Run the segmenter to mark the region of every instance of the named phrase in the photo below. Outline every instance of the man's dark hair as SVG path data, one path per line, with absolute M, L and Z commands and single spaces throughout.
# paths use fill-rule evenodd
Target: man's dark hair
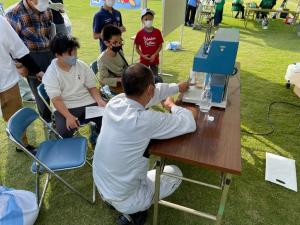
M 77 39 L 76 38 L 65 34 L 59 33 L 51 40 L 50 44 L 50 48 L 51 52 L 55 55 L 55 54 L 62 55 L 62 54 L 67 52 L 70 54 L 75 49 L 80 48 L 80 45 Z
M 104 41 L 109 41 L 112 37 L 113 36 L 121 36 L 121 32 L 122 33 L 120 29 L 116 26 L 110 24 L 108 25 L 107 25 L 103 28 L 102 35 Z
M 149 85 L 152 84 L 154 85 L 153 74 L 151 70 L 143 64 L 137 63 L 129 66 L 124 72 L 122 78 L 122 84 L 125 94 L 129 96 L 141 96 Z

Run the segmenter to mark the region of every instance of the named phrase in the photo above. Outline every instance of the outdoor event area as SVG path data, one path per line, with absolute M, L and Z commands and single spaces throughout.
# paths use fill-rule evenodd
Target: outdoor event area
M 177 103 L 192 110 L 196 121 L 195 128 L 186 128 L 188 122 L 183 122 L 181 117 L 170 121 L 177 135 L 168 135 L 155 129 L 156 134 L 148 138 L 147 146 L 150 139 L 167 139 L 151 142 L 148 168 L 161 172 L 164 165 L 176 165 L 186 179 L 172 195 L 167 194 L 163 201 L 159 201 L 159 190 L 163 196 L 163 179 L 155 183 L 149 201 L 154 204 L 139 211 L 147 210 L 146 225 L 206 225 L 213 224 L 236 225 L 300 225 L 300 196 L 297 190 L 297 182 L 300 172 L 300 88 L 294 83 L 287 85 L 286 75 L 288 66 L 300 61 L 300 28 L 297 10 L 299 4 L 298 0 L 284 1 L 284 8 L 292 12 L 285 18 L 272 18 L 273 12 L 269 12 L 267 24 L 263 24 L 264 18 L 252 16 L 249 2 L 256 2 L 259 6 L 260 0 L 244 0 L 245 19 L 240 15 L 235 19 L 236 11 L 232 11 L 232 1 L 225 0 L 223 19 L 220 24 L 209 24 L 204 17 L 201 26 L 185 23 L 184 16 L 170 13 L 178 6 L 172 5 L 181 0 L 147 0 L 145 6 L 155 12 L 153 26 L 161 30 L 164 40 L 160 54 L 160 71 L 164 83 L 178 83 L 188 81 L 192 70 L 199 67 L 204 68 L 204 59 L 196 54 L 204 43 L 211 44 L 205 53 L 214 58 L 206 68 L 214 70 L 211 73 L 223 73 L 213 69 L 229 67 L 233 63 L 230 71 L 237 73 L 227 78 L 226 106 L 219 108 L 212 106 L 206 114 L 196 105 L 189 103 Z M 6 132 L 7 124 L 2 116 L 0 118 L 0 224 L 7 225 L 15 224 L 58 225 L 121 225 L 119 215 L 134 215 L 137 211 L 122 211 L 121 203 L 110 201 L 108 197 L 115 189 L 108 187 L 116 180 L 126 180 L 132 171 L 128 170 L 128 176 L 106 181 L 112 172 L 118 175 L 111 167 L 103 169 L 104 164 L 98 166 L 86 164 L 78 169 L 55 172 L 91 200 L 95 180 L 95 203 L 91 204 L 69 189 L 52 174 L 51 178 L 35 222 L 12 223 L 8 218 L 1 218 L 5 209 L 1 191 L 1 186 L 36 193 L 36 177 L 31 168 L 33 159 L 23 152 L 16 151 L 16 144 L 11 141 Z M 100 6 L 91 6 L 90 0 L 64 0 L 64 9 L 71 22 L 72 36 L 76 37 L 80 45 L 77 52 L 77 57 L 89 66 L 100 56 L 99 40 L 95 40 L 93 32 L 93 19 Z M 122 15 L 122 22 L 127 31 L 122 32 L 124 58 L 130 64 L 140 62 L 134 38 L 143 25 L 141 21 L 141 8 L 135 9 L 118 8 Z M 109 113 L 104 111 L 101 130 L 96 147 L 88 141 L 87 158 L 90 164 L 97 164 L 97 160 L 108 159 L 108 152 L 115 151 L 116 145 L 106 153 L 101 155 L 99 150 L 110 144 L 114 138 L 125 139 L 111 127 L 103 134 L 109 120 L 105 118 Z M 270 173 L 284 174 L 273 181 L 266 178 L 267 153 L 288 158 L 292 164 L 281 167 L 278 162 Z M 33 146 L 37 146 L 47 138 L 41 121 L 37 121 L 27 129 L 28 142 Z M 180 115 L 179 106 L 167 107 L 162 98 L 146 112 L 159 110 L 163 114 Z M 108 164 L 120 163 L 124 171 L 136 164 L 134 159 L 130 163 L 116 160 L 120 156 L 115 153 Z M 127 122 L 128 137 L 141 135 L 148 129 L 137 126 L 140 133 L 132 135 L 131 127 L 140 121 Z M 173 28 L 169 32 L 165 24 L 179 18 L 183 18 L 181 25 Z M 0 0 L 4 9 L 21 1 L 13 0 Z M 23 106 L 38 111 L 36 102 L 23 101 Z M 124 114 L 119 114 L 112 110 L 113 114 L 111 121 L 121 121 Z M 90 133 L 89 127 L 80 128 L 80 136 L 88 137 Z M 214 75 L 206 76 L 204 83 L 210 83 L 213 92 Z M 105 174 L 100 180 L 94 169 L 101 167 Z M 224 43 L 218 44 L 223 28 L 227 32 Z M 222 52 L 232 48 L 235 43 L 239 48 L 222 56 Z M 41 185 L 46 179 L 46 171 L 41 169 Z M 102 198 L 98 192 L 103 181 L 105 187 Z M 120 102 L 110 103 L 115 97 L 108 101 L 105 110 Z M 282 1 L 278 0 L 273 9 L 281 8 Z M 50 90 L 50 85 L 44 76 L 46 91 Z M 174 99 L 178 98 L 178 92 L 172 91 Z M 163 124 L 167 119 L 155 117 Z M 0 40 L 8 34 L 1 32 L 0 36 Z M 178 120 L 185 124 L 175 127 Z M 135 209 L 141 202 L 130 205 Z M 127 108 L 126 114 L 132 109 L 132 105 Z M 140 224 L 144 223 L 132 222 L 123 224 Z M 300 76 L 300 65 L 297 72 L 296 76 Z M 126 82 L 125 72 L 121 81 Z M 19 119 L 18 123 L 22 124 L 25 120 Z M 176 174 L 168 178 L 177 179 Z M 170 50 L 171 46 L 180 49 Z M 58 150 L 55 157 L 60 158 Z M 179 129 L 191 129 L 184 132 Z M 213 44 L 220 45 L 214 49 Z M 0 62 L 2 68 L 2 52 Z M 291 179 L 292 187 L 288 186 Z M 217 54 L 216 48 L 221 48 Z M 43 190 L 40 186 L 40 196 Z M 2 74 L 0 69 L 0 83 Z

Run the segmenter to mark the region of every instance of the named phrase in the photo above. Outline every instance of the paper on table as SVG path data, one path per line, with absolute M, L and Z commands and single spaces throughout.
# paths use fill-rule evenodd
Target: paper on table
M 104 109 L 105 109 L 104 107 L 94 106 L 89 106 L 91 107 L 86 107 L 85 110 L 85 119 L 95 118 L 96 117 L 100 117 L 104 115 Z
M 297 192 L 297 180 L 296 175 L 295 160 L 290 159 L 270 153 L 266 153 L 266 163 L 265 180 L 269 181 L 287 188 Z

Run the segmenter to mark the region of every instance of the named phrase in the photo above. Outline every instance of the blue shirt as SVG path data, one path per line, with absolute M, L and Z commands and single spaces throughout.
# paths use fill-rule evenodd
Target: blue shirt
M 121 13 L 118 10 L 112 9 L 112 13 L 102 7 L 101 6 L 101 10 L 96 13 L 93 20 L 93 32 L 96 33 L 101 33 L 102 30 L 104 26 L 108 24 L 112 24 L 119 27 L 123 26 L 122 21 Z M 100 38 L 100 47 L 102 52 L 107 48 L 103 41 Z
M 188 3 L 188 5 L 195 7 L 197 6 L 197 0 L 189 0 Z

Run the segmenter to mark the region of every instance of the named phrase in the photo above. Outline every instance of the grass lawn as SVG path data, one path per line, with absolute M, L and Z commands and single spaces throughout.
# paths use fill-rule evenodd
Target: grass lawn
M 298 126 L 300 122 L 299 108 L 282 105 L 276 105 L 270 115 L 277 130 L 270 136 L 257 136 L 242 134 L 241 138 L 242 150 L 242 176 L 234 176 L 230 190 L 223 220 L 223 224 L 230 225 L 295 225 L 300 223 L 300 195 L 296 193 L 265 181 L 265 152 L 270 152 L 295 159 L 299 181 L 300 175 L 299 159 L 300 133 Z M 299 98 L 294 95 L 291 90 L 284 87 L 284 75 L 288 64 L 299 61 L 300 57 L 300 50 L 299 39 L 296 35 L 294 28 L 284 24 L 282 20 L 270 21 L 269 30 L 262 30 L 260 25 L 250 20 L 246 31 L 242 20 L 231 18 L 231 2 L 227 1 L 222 27 L 236 27 L 240 29 L 240 42 L 237 60 L 241 62 L 241 127 L 250 131 L 261 132 L 269 129 L 266 118 L 269 103 L 273 101 L 285 101 L 300 104 Z M 36 224 L 45 225 L 55 224 L 62 225 L 69 225 L 73 224 L 88 225 L 96 224 L 107 225 L 115 224 L 116 213 L 105 206 L 98 197 L 95 205 L 90 205 L 69 191 L 54 179 L 52 179 Z M 5 124 L 1 118 L 0 125 L 0 141 L 1 145 L 0 154 L 0 184 L 19 189 L 34 190 L 34 177 L 29 170 L 31 162 L 24 154 L 15 152 L 14 147 L 7 139 L 5 132 Z M 88 0 L 64 0 L 73 26 L 73 35 L 79 38 L 81 45 L 79 57 L 90 64 L 98 55 L 98 42 L 92 39 L 92 18 L 98 8 L 90 7 Z M 204 40 L 205 31 L 194 31 L 189 28 L 185 28 L 183 42 L 184 50 L 179 52 L 164 51 L 164 71 L 175 75 L 172 77 L 164 77 L 166 82 L 174 82 L 185 80 L 189 73 L 194 55 Z M 193 207 L 215 214 L 220 197 L 219 191 L 213 191 L 183 182 L 182 186 L 170 199 L 174 202 L 180 202 L 187 206 Z M 210 221 L 167 208 L 160 206 L 160 224 L 169 225 L 185 225 L 214 224 Z M 122 11 L 123 18 L 127 31 L 124 35 L 125 44 L 124 48 L 128 59 L 131 59 L 132 42 L 130 39 L 140 27 L 139 11 Z M 91 189 L 91 169 L 87 166 L 75 172 L 64 173 L 61 175 L 87 194 Z M 183 164 L 179 164 L 185 175 L 207 181 L 216 182 L 219 176 L 215 172 L 196 168 Z M 150 0 L 148 5 L 158 13 L 155 19 L 155 25 L 160 28 L 161 14 L 161 0 Z M 37 125 L 29 129 L 30 138 L 34 145 L 43 138 L 42 130 Z M 180 31 L 178 29 L 168 36 L 165 41 L 179 40 Z M 288 6 L 291 10 L 295 10 L 296 0 L 292 0 Z M 15 0 L 3 0 L 5 7 L 17 1 Z M 151 207 L 147 224 L 152 224 L 152 215 L 153 209 Z

